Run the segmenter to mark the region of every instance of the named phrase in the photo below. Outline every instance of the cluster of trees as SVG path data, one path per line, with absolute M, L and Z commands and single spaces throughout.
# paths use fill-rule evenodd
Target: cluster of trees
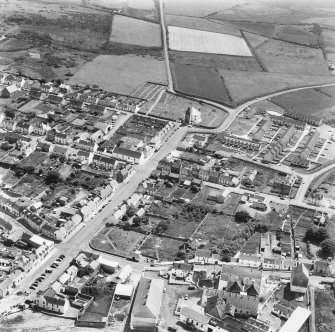
M 248 212 L 243 210 L 241 211 L 236 212 L 235 217 L 235 222 L 240 223 L 246 223 L 252 219 L 252 218 Z
M 192 204 L 184 204 L 182 207 L 181 211 L 179 216 L 184 218 L 191 222 L 201 222 L 210 210 L 207 206 L 196 205 Z
M 305 234 L 305 241 L 308 241 L 313 244 L 318 245 L 321 247 L 321 254 L 325 257 L 334 257 L 335 253 L 335 242 L 334 240 L 330 238 L 330 235 L 328 231 L 325 227 L 320 226 L 320 227 L 314 225 L 308 229 L 307 230 Z M 311 255 L 309 242 L 308 244 L 307 245 L 308 254 Z

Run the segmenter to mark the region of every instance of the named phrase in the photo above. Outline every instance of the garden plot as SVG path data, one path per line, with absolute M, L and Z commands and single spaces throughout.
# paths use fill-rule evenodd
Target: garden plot
M 243 38 L 236 36 L 211 32 L 178 27 L 172 26 L 168 26 L 169 46 L 171 50 L 195 52 L 208 53 L 233 55 L 242 56 L 252 56 L 251 52 Z
M 252 119 L 248 119 L 237 117 L 234 120 L 229 127 L 229 129 L 231 133 L 238 136 L 247 135 L 254 126 L 259 122 L 262 117 L 259 115 L 255 115 Z
M 146 47 L 161 47 L 161 33 L 159 24 L 153 23 L 146 21 L 130 17 L 118 15 L 115 15 L 113 21 L 112 29 L 110 38 L 110 42 L 114 42 L 127 44 L 134 45 L 138 45 Z

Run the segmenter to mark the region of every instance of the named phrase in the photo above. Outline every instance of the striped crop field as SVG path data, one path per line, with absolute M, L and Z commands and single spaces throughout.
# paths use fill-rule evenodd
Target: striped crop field
M 172 26 L 168 27 L 169 46 L 170 50 L 218 54 L 223 54 L 241 56 L 253 56 L 247 44 L 243 38 L 236 36 L 225 34 L 205 31 L 185 28 Z

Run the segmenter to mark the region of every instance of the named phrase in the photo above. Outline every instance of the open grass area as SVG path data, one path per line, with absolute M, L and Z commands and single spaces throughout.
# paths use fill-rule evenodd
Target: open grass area
M 180 246 L 185 242 L 177 240 L 163 237 L 159 237 L 151 234 L 142 245 L 139 249 L 141 251 L 142 255 L 157 259 L 160 261 L 171 261 L 175 260 Z
M 101 251 L 120 256 L 125 257 L 131 252 L 136 245 L 146 237 L 143 234 L 131 231 L 127 231 L 114 227 L 110 228 L 105 228 L 92 238 L 91 243 L 92 247 L 96 250 Z
M 256 124 L 260 119 L 262 117 L 258 116 L 255 116 L 251 119 L 247 119 L 239 117 L 236 117 L 229 127 L 229 131 L 230 130 L 232 134 L 242 136 L 240 135 L 245 135 L 249 133 L 249 132 Z
M 100 55 L 84 66 L 70 79 L 69 83 L 74 84 L 79 84 L 83 85 L 90 84 L 95 84 L 108 91 L 124 94 L 130 94 L 143 84 L 149 81 L 166 84 L 166 79 L 167 81 L 164 61 L 157 60 L 149 56 L 142 57 L 133 55 L 125 55 L 121 56 L 115 55 Z
M 110 42 L 114 42 L 127 44 L 134 45 L 138 45 L 146 47 L 161 47 L 161 33 L 159 24 L 153 23 L 146 21 L 130 17 L 119 15 L 114 15 L 112 30 L 110 38 Z
M 172 68 L 172 74 L 175 91 L 188 95 L 198 97 L 225 104 L 231 105 L 231 102 L 229 94 L 222 79 L 215 69 L 189 65 L 181 65 L 172 63 L 171 70 Z

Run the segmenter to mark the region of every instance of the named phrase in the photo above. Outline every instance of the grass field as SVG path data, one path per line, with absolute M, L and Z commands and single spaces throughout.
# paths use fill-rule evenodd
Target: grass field
M 229 70 L 252 71 L 263 71 L 260 65 L 257 61 L 255 57 L 247 57 L 228 55 L 214 54 L 191 52 L 173 51 L 169 51 L 170 60 L 175 63 L 189 65 L 218 68 L 223 69 Z
M 125 257 L 126 257 L 128 253 L 132 251 L 134 247 L 138 243 L 145 238 L 145 235 L 136 232 L 128 231 L 123 230 L 118 228 L 113 227 L 111 228 L 105 228 L 92 238 L 91 244 L 94 249 Z
M 184 16 L 174 15 L 167 15 L 166 21 L 168 26 L 174 26 L 187 28 L 191 29 L 204 30 L 204 31 L 220 33 L 238 36 L 242 36 L 239 30 L 235 28 L 205 19 L 201 18 Z
M 251 56 L 252 54 L 243 38 L 236 36 L 216 33 L 173 26 L 168 26 L 169 47 L 171 50 L 195 52 L 208 53 L 233 55 L 242 56 Z
M 251 46 L 251 47 L 256 48 L 262 44 L 269 39 L 267 38 L 269 37 L 265 37 L 254 33 L 244 32 L 244 36 L 247 40 Z
M 241 117 L 236 117 L 229 127 L 229 131 L 230 130 L 232 134 L 237 135 L 246 135 L 255 125 L 260 119 L 260 116 L 256 116 L 251 119 L 239 118 Z
M 149 22 L 142 20 L 120 15 L 115 15 L 113 21 L 112 29 L 110 39 L 111 42 L 123 43 L 133 45 L 139 45 L 147 47 L 161 47 L 161 33 L 159 24 Z
M 160 83 L 166 83 L 166 74 L 164 62 L 155 59 L 149 56 L 143 57 L 132 55 L 125 55 L 121 56 L 113 55 L 100 55 L 86 65 L 73 76 L 69 82 L 71 84 L 80 84 L 84 85 L 89 84 L 95 84 L 108 91 L 124 94 L 131 94 L 134 90 L 148 81 Z
M 318 46 L 319 42 L 319 36 L 313 32 L 314 26 L 312 25 L 276 25 L 276 32 L 275 37 L 282 40 L 309 46 Z
M 223 76 L 226 88 L 227 88 L 232 99 L 236 103 L 240 103 L 261 96 L 267 95 L 279 91 L 283 91 L 291 88 L 309 86 L 315 84 L 321 84 L 335 82 L 335 78 L 324 76 L 305 75 L 295 74 L 274 73 L 264 72 L 252 72 L 225 70 L 219 70 L 220 74 Z
M 223 82 L 221 77 L 218 75 L 217 71 L 211 68 L 200 67 L 187 65 L 172 64 L 172 74 L 175 90 L 181 93 L 188 95 L 195 96 L 217 102 L 223 103 L 229 105 L 231 104 L 230 97 Z
M 330 75 L 327 64 L 323 56 L 322 50 L 309 47 L 272 39 L 270 39 L 254 50 L 260 60 L 267 70 L 271 72 L 312 75 L 323 75 L 328 76 Z
M 154 0 L 129 0 L 125 1 L 126 6 L 123 9 L 123 14 L 129 16 L 136 18 L 143 19 L 148 21 L 157 22 L 158 24 L 159 20 L 158 5 Z
M 176 255 L 178 252 L 180 246 L 185 242 L 172 239 L 161 237 L 156 236 L 151 234 L 142 245 L 139 249 L 142 255 L 151 257 L 160 261 L 171 261 L 176 259 Z
M 322 111 L 329 108 L 334 105 L 334 98 L 327 95 L 316 90 L 312 89 L 306 89 L 281 95 L 273 97 L 271 100 L 272 102 L 281 107 L 287 111 L 301 113 L 308 115 L 313 115 L 317 116 Z

